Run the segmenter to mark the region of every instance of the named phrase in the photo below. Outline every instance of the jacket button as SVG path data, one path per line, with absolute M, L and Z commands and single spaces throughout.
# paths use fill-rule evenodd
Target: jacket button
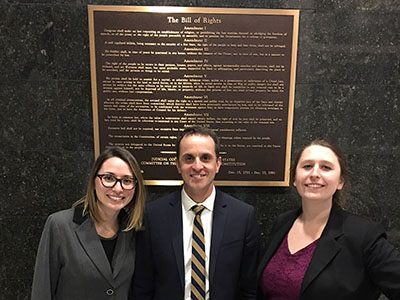
M 110 290 L 109 288 L 106 292 L 106 294 L 110 296 L 114 294 L 114 290 L 110 288 Z

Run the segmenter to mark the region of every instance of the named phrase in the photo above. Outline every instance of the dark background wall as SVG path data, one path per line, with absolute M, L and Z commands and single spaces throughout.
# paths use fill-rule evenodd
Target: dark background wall
M 400 246 L 400 107 L 400 6 L 398 0 L 275 0 L 271 1 L 253 0 L 134 1 L 40 0 L 0 0 L 0 229 L 0 263 L 1 267 L 0 300 L 28 299 L 37 246 L 45 219 L 51 213 L 68 207 L 83 194 L 87 174 L 93 159 L 93 134 L 90 83 L 87 13 L 87 4 L 205 6 L 263 8 L 300 8 L 300 23 L 293 140 L 293 152 L 309 140 L 318 137 L 329 137 L 339 143 L 349 155 L 352 172 L 352 189 L 349 210 L 384 224 L 393 243 Z M 223 190 L 255 206 L 263 235 L 267 234 L 275 217 L 281 212 L 297 206 L 298 200 L 290 188 L 266 188 L 224 187 Z M 172 187 L 149 187 L 150 200 L 176 189 Z

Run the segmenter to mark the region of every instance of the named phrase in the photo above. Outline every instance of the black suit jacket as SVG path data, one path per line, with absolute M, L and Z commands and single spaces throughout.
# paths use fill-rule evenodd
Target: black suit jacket
M 386 240 L 386 236 L 382 226 L 374 222 L 366 220 L 345 211 L 335 205 L 332 210 L 327 224 L 318 242 L 313 256 L 304 277 L 301 288 L 300 299 L 313 300 L 367 300 L 378 299 L 381 291 L 390 299 L 400 300 L 400 252 Z M 277 250 L 295 220 L 302 213 L 300 209 L 285 213 L 278 217 L 271 232 L 266 253 L 262 259 L 258 271 L 258 281 L 259 283 L 264 269 Z M 263 299 L 259 288 L 258 298 Z
M 256 299 L 256 290 L 257 286 L 256 273 L 258 261 L 259 241 L 259 233 L 253 207 L 222 192 L 217 189 L 213 215 L 209 270 L 210 298 L 214 300 Z M 148 204 L 145 215 L 145 231 L 139 234 L 137 238 L 137 259 L 136 263 L 133 288 L 134 292 L 133 300 L 178 300 L 184 298 L 184 265 L 183 242 L 181 190 Z

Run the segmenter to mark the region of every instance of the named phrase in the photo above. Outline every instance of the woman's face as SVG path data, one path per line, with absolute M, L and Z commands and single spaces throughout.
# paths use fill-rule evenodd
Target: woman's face
M 98 208 L 102 211 L 106 213 L 117 213 L 123 208 L 130 203 L 133 197 L 135 192 L 135 188 L 128 190 L 122 188 L 120 180 L 112 187 L 105 187 L 102 183 L 100 178 L 96 176 L 95 183 L 95 187 L 96 191 L 97 201 Z M 132 171 L 127 163 L 121 159 L 117 157 L 113 157 L 106 160 L 96 175 L 112 175 L 118 179 L 135 179 Z
M 311 145 L 304 150 L 300 158 L 296 168 L 296 174 L 294 184 L 303 201 L 330 201 L 332 204 L 332 197 L 336 191 L 342 189 L 344 183 L 341 177 L 341 168 L 337 157 L 333 151 L 327 147 L 316 145 Z

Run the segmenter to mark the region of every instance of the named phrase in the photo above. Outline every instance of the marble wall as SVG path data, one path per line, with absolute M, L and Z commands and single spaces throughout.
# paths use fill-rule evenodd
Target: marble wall
M 352 172 L 352 190 L 349 210 L 383 223 L 392 242 L 400 245 L 400 54 L 400 8 L 398 0 L 251 0 L 247 1 L 223 0 L 153 1 L 113 0 L 0 0 L 0 224 L 0 266 L 0 300 L 28 299 L 37 246 L 45 219 L 51 213 L 70 206 L 83 192 L 89 167 L 93 160 L 93 134 L 90 86 L 87 11 L 87 4 L 199 6 L 300 9 L 300 24 L 293 143 L 294 152 L 305 142 L 317 137 L 329 137 L 339 143 L 349 154 Z M 297 206 L 298 201 L 290 188 L 224 187 L 223 190 L 255 206 L 263 235 L 267 234 L 275 217 L 281 212 Z M 150 200 L 176 189 L 171 187 L 150 187 Z

